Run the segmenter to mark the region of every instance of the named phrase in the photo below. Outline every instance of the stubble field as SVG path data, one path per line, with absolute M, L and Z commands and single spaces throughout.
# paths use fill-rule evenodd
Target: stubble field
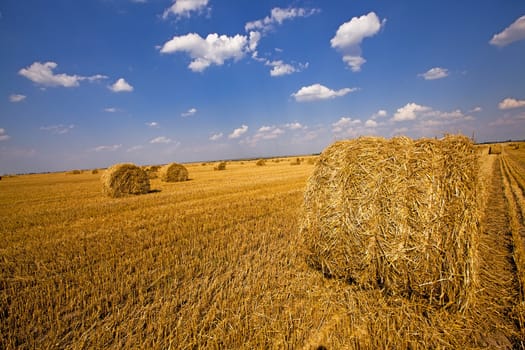
M 273 348 L 277 349 L 356 348 L 519 348 L 524 346 L 525 224 L 525 143 L 516 148 L 512 145 L 503 146 L 501 154 L 488 155 L 488 146 L 479 146 L 484 210 L 480 248 L 480 285 L 475 304 L 463 313 L 453 313 L 424 303 L 386 295 L 379 290 L 366 289 L 335 279 L 329 279 L 306 265 L 299 230 L 299 221 L 306 182 L 314 167 L 307 160 L 291 167 L 290 160 L 267 161 L 265 166 L 257 166 L 255 161 L 229 162 L 225 171 L 214 171 L 212 163 L 187 165 L 190 181 L 166 184 L 158 179 L 151 180 L 152 193 L 144 195 L 113 199 L 101 194 L 100 173 L 28 175 L 4 178 L 0 182 L 0 349 L 65 348 L 236 349 Z

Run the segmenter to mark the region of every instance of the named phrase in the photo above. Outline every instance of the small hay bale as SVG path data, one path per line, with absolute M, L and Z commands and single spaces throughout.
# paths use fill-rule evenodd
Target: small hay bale
M 183 165 L 176 163 L 171 163 L 164 166 L 159 170 L 159 176 L 162 181 L 167 182 L 179 182 L 188 180 L 188 170 Z
M 451 135 L 441 140 L 428 139 L 414 140 L 403 137 L 389 139 L 367 137 L 334 143 L 322 153 L 307 184 L 301 230 L 308 263 L 327 275 L 356 283 L 365 288 L 380 288 L 390 295 L 426 298 L 431 304 L 462 311 L 471 303 L 477 284 L 477 248 L 479 231 L 478 180 L 478 156 L 468 137 Z
M 150 189 L 150 182 L 147 173 L 139 167 L 130 163 L 122 163 L 120 164 L 116 164 L 110 167 L 102 174 L 101 179 L 103 186 L 103 192 L 111 197 L 120 197 L 133 194 L 133 195 L 149 193 Z
M 300 158 L 296 158 L 294 161 L 290 162 L 290 165 L 299 165 L 301 164 L 301 160 Z
M 489 150 L 488 154 L 491 155 L 497 155 L 501 154 L 502 150 L 502 146 L 499 144 L 496 144 L 489 146 Z
M 256 163 L 257 166 L 262 166 L 266 165 L 266 160 L 264 159 L 259 159 Z
M 226 170 L 226 162 L 220 162 L 215 168 L 214 166 L 214 170 Z
M 98 172 L 98 169 L 94 169 L 90 172 L 93 174 L 98 174 L 99 170 Z

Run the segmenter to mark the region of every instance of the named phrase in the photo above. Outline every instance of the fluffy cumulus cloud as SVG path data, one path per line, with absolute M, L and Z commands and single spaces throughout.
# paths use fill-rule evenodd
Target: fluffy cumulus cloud
M 290 130 L 299 130 L 305 128 L 301 123 L 297 122 L 292 122 L 294 123 L 288 123 L 284 125 L 284 127 L 289 129 Z
M 367 61 L 361 56 L 361 50 L 360 46 L 363 39 L 376 35 L 384 25 L 387 20 L 380 21 L 379 17 L 373 12 L 371 12 L 360 17 L 354 17 L 349 21 L 342 24 L 338 29 L 335 35 L 331 40 L 331 47 L 338 50 L 343 53 L 343 61 L 350 67 L 352 71 L 357 72 L 361 70 L 361 66 Z
M 11 138 L 9 137 L 11 136 L 9 136 L 4 128 L 0 128 L 0 141 L 6 141 Z
M 248 138 L 243 142 L 251 146 L 256 146 L 258 142 L 266 140 L 270 140 L 278 138 L 278 137 L 286 132 L 284 130 L 276 126 L 261 126 L 257 131 L 252 137 Z
M 159 136 L 149 141 L 150 144 L 169 144 L 173 142 L 174 141 L 165 136 Z
M 213 141 L 217 141 L 221 139 L 223 137 L 223 133 L 221 132 L 217 133 L 215 133 L 210 136 L 209 139 L 209 140 Z
M 448 69 L 439 67 L 435 67 L 430 69 L 426 72 L 418 75 L 422 77 L 426 80 L 434 80 L 444 78 L 448 76 Z
M 60 135 L 65 134 L 72 130 L 75 126 L 73 124 L 67 125 L 60 124 L 58 125 L 44 126 L 40 127 L 40 130 L 51 132 L 51 133 Z
M 15 103 L 20 102 L 26 99 L 26 96 L 21 94 L 11 94 L 9 97 L 9 101 Z
M 184 16 L 189 17 L 192 12 L 197 12 L 202 11 L 207 8 L 208 0 L 175 0 L 171 6 L 165 10 L 162 16 L 164 20 L 165 19 L 172 15 L 179 16 Z
M 340 97 L 357 90 L 357 88 L 345 88 L 338 90 L 333 90 L 323 85 L 317 83 L 309 86 L 302 87 L 296 92 L 292 94 L 296 101 L 300 102 L 304 102 L 320 100 L 331 99 L 338 97 Z
M 115 83 L 108 87 L 111 91 L 116 92 L 132 92 L 134 89 L 134 87 L 129 84 L 124 78 L 119 78 Z
M 122 146 L 122 144 L 116 144 L 112 145 L 104 145 L 98 146 L 92 149 L 96 152 L 115 151 L 121 148 Z
M 246 31 L 252 31 L 250 30 L 261 31 L 265 32 L 272 29 L 275 24 L 282 24 L 285 20 L 289 20 L 298 17 L 308 17 L 321 11 L 317 9 L 293 8 L 294 7 L 286 8 L 277 8 L 272 9 L 270 15 L 262 19 L 253 21 L 246 23 L 245 28 Z
M 62 86 L 63 87 L 78 87 L 81 81 L 95 81 L 108 78 L 107 76 L 98 74 L 96 75 L 90 76 L 68 75 L 63 73 L 56 74 L 52 71 L 59 65 L 54 62 L 47 62 L 43 63 L 39 62 L 35 62 L 28 67 L 20 69 L 18 73 L 28 79 L 35 83 L 43 86 L 52 87 Z
M 375 120 L 379 118 L 383 118 L 387 116 L 387 111 L 382 109 L 380 110 L 379 110 L 375 113 L 372 115 L 370 119 Z
M 416 119 L 418 114 L 421 113 L 430 111 L 432 109 L 429 107 L 420 105 L 413 103 L 408 103 L 404 106 L 398 109 L 394 115 L 391 120 L 396 122 L 413 120 Z
M 489 43 L 496 46 L 502 47 L 510 44 L 516 41 L 525 39 L 525 16 L 522 16 L 519 18 L 509 26 L 499 33 L 493 36 Z
M 502 110 L 518 108 L 523 107 L 525 106 L 525 100 L 518 100 L 514 98 L 506 98 L 498 104 L 498 108 Z
M 248 126 L 243 124 L 241 127 L 234 129 L 232 133 L 228 135 L 228 138 L 231 139 L 236 139 L 240 137 L 248 131 Z
M 349 134 L 347 133 L 353 128 L 360 125 L 361 124 L 361 120 L 357 119 L 353 119 L 349 117 L 341 117 L 338 121 L 332 124 L 332 132 L 338 134 L 345 133 Z
M 167 54 L 179 52 L 185 52 L 193 59 L 187 68 L 195 72 L 202 72 L 211 65 L 223 65 L 225 61 L 230 59 L 237 61 L 243 58 L 247 52 L 251 52 L 255 50 L 260 36 L 251 34 L 248 36 L 238 34 L 231 37 L 226 35 L 210 34 L 204 39 L 199 34 L 193 33 L 180 36 L 175 36 L 170 40 L 164 43 L 160 49 L 161 53 Z
M 182 113 L 181 116 L 184 117 L 189 117 L 195 115 L 197 113 L 197 109 L 195 108 L 191 108 L 187 111 Z
M 273 77 L 287 75 L 299 72 L 303 70 L 308 67 L 308 63 L 304 64 L 301 63 L 296 65 L 285 63 L 281 60 L 271 61 L 266 59 L 265 64 L 267 66 L 271 66 L 272 68 L 269 74 Z

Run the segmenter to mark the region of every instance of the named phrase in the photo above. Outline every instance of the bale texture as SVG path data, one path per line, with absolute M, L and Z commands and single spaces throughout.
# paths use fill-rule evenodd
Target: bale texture
M 130 163 L 124 163 L 120 164 L 116 164 L 110 167 L 102 174 L 101 179 L 103 186 L 103 192 L 111 197 L 120 197 L 128 195 L 144 194 L 150 192 L 150 182 L 147 173 L 139 167 Z
M 159 170 L 159 176 L 162 181 L 169 182 L 179 182 L 188 180 L 188 170 L 183 165 L 176 163 L 171 163 L 164 166 Z
M 464 136 L 450 135 L 441 140 L 429 139 L 412 140 L 404 137 L 389 139 L 367 137 L 334 143 L 321 154 L 307 185 L 301 229 L 309 263 L 327 275 L 356 283 L 366 288 L 381 288 L 388 294 L 409 297 L 423 297 L 433 304 L 456 310 L 463 310 L 472 302 L 476 286 L 477 250 L 480 217 L 477 194 L 478 160 L 473 144 Z

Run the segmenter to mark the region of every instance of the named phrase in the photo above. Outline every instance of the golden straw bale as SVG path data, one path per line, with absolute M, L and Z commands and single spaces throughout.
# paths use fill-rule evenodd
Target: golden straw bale
M 214 170 L 226 170 L 226 167 L 227 163 L 225 162 L 221 162 L 216 166 L 215 165 Z M 242 162 L 241 164 L 243 164 Z
M 317 162 L 306 189 L 301 229 L 309 263 L 329 276 L 345 279 L 367 288 L 382 288 L 387 294 L 427 298 L 430 303 L 456 310 L 464 310 L 472 300 L 477 282 L 477 249 L 480 217 L 477 196 L 478 159 L 473 145 L 467 137 L 450 135 L 441 140 L 429 139 L 414 140 L 404 137 L 389 139 L 369 137 L 337 142 L 324 150 Z
M 162 181 L 169 182 L 179 182 L 188 180 L 188 170 L 183 165 L 176 163 L 171 163 L 164 166 L 159 170 L 159 176 Z
M 264 159 L 259 159 L 258 161 L 257 159 L 256 165 L 258 166 L 262 166 L 266 165 L 266 160 Z
M 150 192 L 150 182 L 147 173 L 139 167 L 130 163 L 123 163 L 119 164 L 116 164 L 110 167 L 102 174 L 101 179 L 103 186 L 103 192 L 111 197 L 120 197 L 131 194 L 144 194 Z

